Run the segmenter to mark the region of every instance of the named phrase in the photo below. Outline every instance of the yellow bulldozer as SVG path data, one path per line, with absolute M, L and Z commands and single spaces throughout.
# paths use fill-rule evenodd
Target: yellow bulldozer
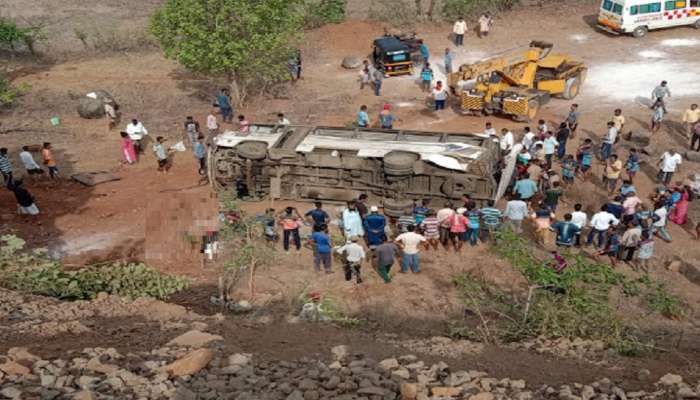
M 458 71 L 448 75 L 448 84 L 453 94 L 461 97 L 461 110 L 467 114 L 486 114 L 501 113 L 509 116 L 518 121 L 529 121 L 534 119 L 540 107 L 548 102 L 551 96 L 572 100 L 579 92 L 588 68 L 580 61 L 576 61 L 565 55 L 551 53 L 553 44 L 539 41 L 532 41 L 526 49 L 522 48 L 513 49 L 472 64 L 461 65 Z

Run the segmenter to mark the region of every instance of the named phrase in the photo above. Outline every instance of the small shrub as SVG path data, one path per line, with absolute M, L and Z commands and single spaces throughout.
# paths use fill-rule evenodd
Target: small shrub
M 6 47 L 13 51 L 17 50 L 17 46 L 24 45 L 33 55 L 35 52 L 35 43 L 39 40 L 45 39 L 45 37 L 40 26 L 24 27 L 20 27 L 13 21 L 0 18 L 0 47 Z
M 0 237 L 0 273 L 0 285 L 32 294 L 54 297 L 66 300 L 94 299 L 98 293 L 103 292 L 131 298 L 150 297 L 162 300 L 186 287 L 186 279 L 164 274 L 141 263 L 113 263 L 91 266 L 75 271 L 66 271 L 61 263 L 47 258 L 45 250 L 24 251 L 25 241 L 12 235 L 5 235 Z
M 452 20 L 457 18 L 460 16 L 469 16 L 478 17 L 478 14 L 485 12 L 489 12 L 493 14 L 511 9 L 519 0 L 443 0 L 442 13 L 444 18 Z
M 305 19 L 304 23 L 307 28 L 315 28 L 327 24 L 342 22 L 345 18 L 345 14 L 346 0 L 307 0 L 304 5 L 305 9 Z
M 412 27 L 418 20 L 415 5 L 407 2 L 403 2 L 400 4 L 395 0 L 376 0 L 371 3 L 369 13 L 370 18 L 377 21 L 389 23 L 396 26 L 405 27 Z
M 21 96 L 25 94 L 29 91 L 30 85 L 25 83 L 18 86 L 14 86 L 7 80 L 1 77 L 0 78 L 0 106 L 5 107 L 10 107 L 15 104 L 16 100 Z

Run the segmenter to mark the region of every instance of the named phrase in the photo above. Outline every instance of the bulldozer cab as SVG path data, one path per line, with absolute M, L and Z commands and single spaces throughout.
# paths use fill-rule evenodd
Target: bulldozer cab
M 394 36 L 385 36 L 375 40 L 373 44 L 373 50 L 372 57 L 374 65 L 378 68 L 382 68 L 386 75 L 391 76 L 409 74 L 413 74 L 413 62 L 411 59 L 411 47 L 406 43 Z

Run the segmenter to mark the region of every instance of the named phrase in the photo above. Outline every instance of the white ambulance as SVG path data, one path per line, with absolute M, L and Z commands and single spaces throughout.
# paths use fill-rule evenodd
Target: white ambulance
M 700 29 L 700 0 L 673 0 L 669 1 L 639 0 L 603 0 L 601 6 L 598 18 L 598 27 L 610 33 L 617 34 L 631 34 L 635 37 L 644 37 L 649 30 L 688 25 Z

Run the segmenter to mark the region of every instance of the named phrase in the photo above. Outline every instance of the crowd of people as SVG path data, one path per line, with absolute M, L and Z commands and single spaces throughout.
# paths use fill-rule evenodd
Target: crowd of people
M 10 158 L 9 152 L 7 148 L 0 148 L 0 172 L 3 178 L 3 183 L 8 190 L 13 192 L 18 205 L 17 210 L 20 215 L 38 215 L 40 211 L 33 196 L 24 186 L 24 179 L 15 173 L 15 168 Z M 24 145 L 18 155 L 23 167 L 25 174 L 33 180 L 37 179 L 48 172 L 48 179 L 53 181 L 59 177 L 59 171 L 52 150 L 52 146 L 50 142 L 44 142 L 40 149 L 36 149 L 26 145 Z M 32 153 L 38 150 L 39 152 L 46 170 L 45 170 L 36 162 Z

